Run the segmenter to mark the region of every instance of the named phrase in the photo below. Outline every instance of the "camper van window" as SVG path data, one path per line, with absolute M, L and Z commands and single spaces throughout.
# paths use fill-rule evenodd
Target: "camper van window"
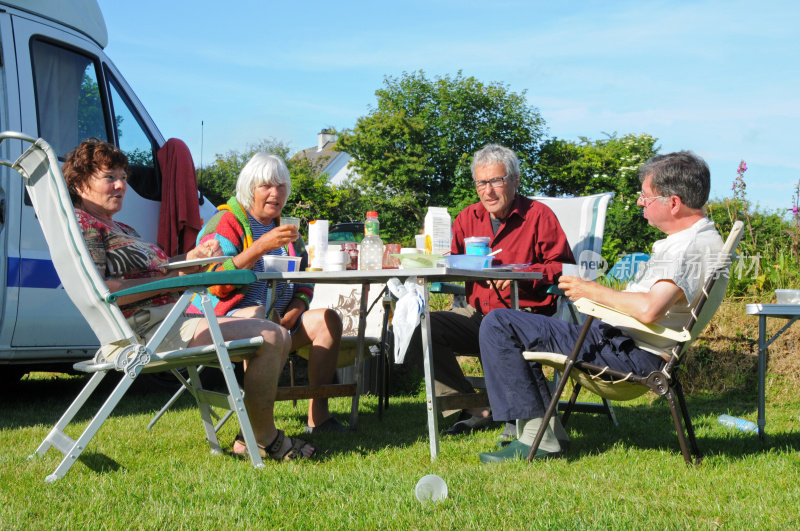
M 33 39 L 31 45 L 37 114 L 40 136 L 49 142 L 61 159 L 85 138 L 96 137 L 109 141 L 95 62 L 92 58 L 69 49 L 43 41 Z
M 124 91 L 120 89 L 119 84 L 111 73 L 106 71 L 109 82 L 109 91 L 114 119 L 114 125 L 119 147 L 128 156 L 129 162 L 128 183 L 138 194 L 148 199 L 160 201 L 161 197 L 161 178 L 154 160 L 154 148 L 155 142 L 151 139 L 143 125 L 141 119 L 127 99 L 123 97 Z

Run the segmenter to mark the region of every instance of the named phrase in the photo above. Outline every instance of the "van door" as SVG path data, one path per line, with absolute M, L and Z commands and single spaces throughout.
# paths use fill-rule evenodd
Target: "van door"
M 77 34 L 21 16 L 12 18 L 18 67 L 22 132 L 45 139 L 54 149 L 61 161 L 83 139 L 95 137 L 117 144 L 130 156 L 133 173 L 124 208 L 114 219 L 133 225 L 147 240 L 155 241 L 160 200 L 160 180 L 155 160 L 155 152 L 163 140 L 144 113 L 137 111 L 138 102 L 97 44 Z M 22 208 L 18 272 L 15 279 L 20 289 L 16 324 L 12 341 L 14 347 L 53 346 L 92 346 L 98 344 L 95 336 L 66 295 L 50 260 L 49 252 L 29 201 Z

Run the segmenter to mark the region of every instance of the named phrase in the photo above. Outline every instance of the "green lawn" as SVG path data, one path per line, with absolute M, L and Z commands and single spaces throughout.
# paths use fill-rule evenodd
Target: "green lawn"
M 621 425 L 615 428 L 603 417 L 576 413 L 569 423 L 573 446 L 563 459 L 487 466 L 479 464 L 476 453 L 493 447 L 502 428 L 442 441 L 440 458 L 430 462 L 423 396 L 394 397 L 381 422 L 375 412 L 377 402 L 372 396 L 363 399 L 358 433 L 308 436 L 321 450 L 318 460 L 299 463 L 268 463 L 264 469 L 253 469 L 248 461 L 228 455 L 212 456 L 204 440 L 198 414 L 186 398 L 148 433 L 145 426 L 168 394 L 135 394 L 110 418 L 66 477 L 52 485 L 43 482 L 62 456 L 54 449 L 40 459 L 26 460 L 80 387 L 81 379 L 25 379 L 12 391 L 2 392 L 3 412 L 0 421 L 0 529 L 89 528 L 199 528 L 203 529 L 320 528 L 502 528 L 785 528 L 800 525 L 800 401 L 795 393 L 786 393 L 776 378 L 769 382 L 767 440 L 763 445 L 756 437 L 726 430 L 715 422 L 723 411 L 755 420 L 755 393 L 688 397 L 704 459 L 701 467 L 686 467 L 680 454 L 665 400 L 647 398 L 615 407 Z M 412 494 L 417 480 L 427 473 L 438 473 L 448 483 L 449 499 L 437 504 L 420 504 Z M 280 403 L 277 410 L 278 426 L 294 436 L 303 432 L 305 404 Z M 236 428 L 232 422 L 222 428 L 221 441 L 229 450 Z M 332 407 L 343 418 L 349 410 L 349 400 L 337 398 Z

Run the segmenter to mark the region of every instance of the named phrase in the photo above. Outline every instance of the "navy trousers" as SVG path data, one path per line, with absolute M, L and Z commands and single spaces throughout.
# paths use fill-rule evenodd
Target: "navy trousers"
M 581 327 L 550 317 L 519 311 L 500 309 L 486 315 L 481 324 L 479 337 L 482 362 L 493 418 L 497 421 L 537 418 L 542 417 L 552 398 L 540 365 L 524 360 L 522 351 L 537 351 L 570 354 L 577 340 Z M 644 376 L 662 368 L 665 362 L 661 357 L 636 347 L 632 339 L 624 335 L 617 329 L 596 320 L 590 328 L 577 359 Z

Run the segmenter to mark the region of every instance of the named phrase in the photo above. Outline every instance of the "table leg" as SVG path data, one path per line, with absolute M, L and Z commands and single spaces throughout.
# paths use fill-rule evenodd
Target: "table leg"
M 759 322 L 758 351 L 758 380 L 759 384 L 758 393 L 758 421 L 757 419 L 759 437 L 763 440 L 765 434 L 764 430 L 765 426 L 765 382 L 766 376 L 767 354 L 766 336 L 767 332 L 766 327 L 766 315 L 759 315 Z
M 519 308 L 518 288 L 518 284 L 515 279 L 511 284 L 510 301 L 512 309 L 518 310 Z
M 358 332 L 356 350 L 355 368 L 356 390 L 356 394 L 353 398 L 352 402 L 350 420 L 350 428 L 353 430 L 357 429 L 358 407 L 363 384 L 362 377 L 363 368 L 362 365 L 364 346 L 364 340 L 367 317 L 369 289 L 370 284 L 362 284 L 359 317 Z
M 421 331 L 423 354 L 423 359 L 426 393 L 426 399 L 431 460 L 434 460 L 438 455 L 439 450 L 438 437 L 438 407 L 436 403 L 435 392 L 435 384 L 433 364 L 432 341 L 430 326 L 430 317 L 428 288 L 426 280 L 422 278 L 424 309 L 421 316 Z

